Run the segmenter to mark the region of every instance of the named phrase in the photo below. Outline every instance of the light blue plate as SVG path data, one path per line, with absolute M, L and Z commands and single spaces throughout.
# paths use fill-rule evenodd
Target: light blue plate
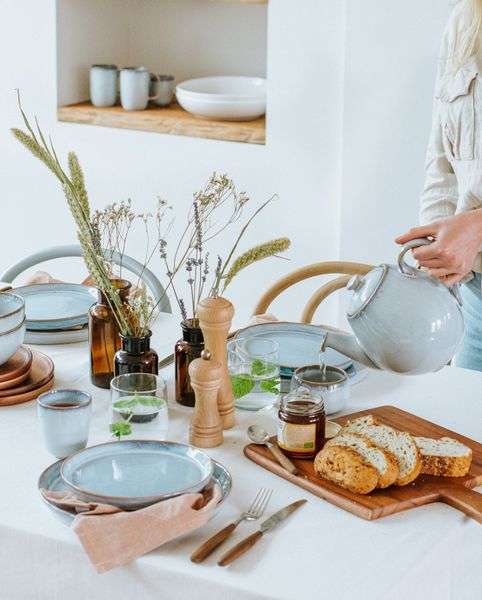
M 61 469 L 62 478 L 75 495 L 85 501 L 111 504 L 127 510 L 134 510 L 180 494 L 201 491 L 207 484 L 213 475 L 213 464 L 209 456 L 194 447 L 173 442 L 138 440 L 106 442 L 79 451 L 64 460 Z
M 279 345 L 281 373 L 281 377 L 291 377 L 296 368 L 308 365 L 319 364 L 319 351 L 323 334 L 328 331 L 322 327 L 306 324 L 283 322 L 272 322 L 249 326 L 235 333 L 235 339 L 245 339 L 252 336 L 259 336 L 275 340 Z M 352 364 L 353 360 L 333 349 L 327 347 L 326 352 L 327 364 L 345 369 Z
M 88 320 L 88 309 L 97 299 L 97 288 L 76 284 L 54 283 L 52 284 L 39 284 L 20 287 L 15 289 L 14 292 L 25 299 L 25 309 L 27 321 L 27 330 L 58 330 L 86 324 Z
M 63 480 L 60 474 L 60 470 L 63 460 L 59 460 L 43 471 L 38 480 L 38 485 L 39 493 L 41 489 L 53 492 L 66 492 L 70 489 Z M 217 483 L 221 489 L 221 499 L 211 517 L 217 512 L 230 494 L 232 487 L 232 477 L 229 471 L 217 461 L 213 460 L 214 469 L 212 477 L 207 487 L 211 486 Z M 41 498 L 53 515 L 65 525 L 70 526 L 77 513 L 74 509 L 61 508 L 52 502 L 48 500 L 40 493 Z

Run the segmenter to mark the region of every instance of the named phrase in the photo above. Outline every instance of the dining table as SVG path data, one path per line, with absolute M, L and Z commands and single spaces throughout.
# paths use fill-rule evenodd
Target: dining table
M 0 408 L 0 600 L 177 600 L 294 600 L 299 599 L 366 600 L 474 600 L 482 598 L 482 526 L 459 511 L 437 501 L 370 522 L 333 505 L 251 462 L 243 453 L 247 427 L 254 422 L 274 435 L 277 425 L 277 409 L 262 413 L 236 410 L 235 427 L 224 432 L 224 444 L 206 451 L 232 473 L 233 485 L 231 494 L 216 515 L 204 527 L 172 541 L 122 567 L 99 576 L 90 563 L 75 533 L 51 514 L 39 496 L 37 485 L 39 474 L 56 459 L 45 450 L 37 420 L 36 401 Z M 482 373 L 449 366 L 435 373 L 409 377 L 373 370 L 351 388 L 350 398 L 341 415 L 384 405 L 396 406 L 477 441 L 482 441 Z M 266 511 L 266 516 L 300 498 L 308 502 L 237 561 L 225 568 L 216 565 L 222 549 L 199 565 L 190 561 L 190 555 L 205 540 L 238 517 L 261 487 L 272 488 L 272 496 Z M 89 445 L 109 440 L 108 421 L 109 391 L 92 386 L 89 376 L 89 354 L 87 342 L 32 347 L 51 356 L 55 364 L 55 389 L 72 388 L 88 391 L 94 397 Z M 174 402 L 174 366 L 170 362 L 160 371 L 169 388 L 169 440 L 188 443 L 191 409 Z M 162 314 L 154 327 L 153 344 L 161 358 L 171 353 L 180 327 L 174 316 Z M 258 529 L 259 521 L 241 523 L 224 549 Z

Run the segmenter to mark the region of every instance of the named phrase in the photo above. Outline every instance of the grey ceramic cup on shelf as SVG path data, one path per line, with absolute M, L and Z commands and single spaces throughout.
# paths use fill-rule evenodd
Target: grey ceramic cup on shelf
M 324 401 L 326 414 L 332 414 L 341 411 L 348 400 L 350 392 L 350 386 L 349 379 L 346 373 L 343 369 L 332 366 L 326 366 L 325 375 L 323 378 L 321 367 L 317 365 L 310 365 L 297 368 L 295 371 L 291 380 L 291 390 L 295 390 L 299 387 L 306 387 L 311 391 L 320 394 Z
M 172 102 L 175 86 L 175 81 L 173 75 L 161 74 L 157 75 L 151 75 L 150 88 L 149 92 L 151 96 L 157 96 L 157 98 L 153 100 L 154 104 L 161 107 L 168 107 Z
M 158 76 L 150 74 L 148 70 L 144 67 L 125 67 L 120 72 L 120 94 L 122 107 L 126 110 L 142 110 L 146 109 L 149 100 L 157 100 L 159 93 L 150 95 L 150 88 L 151 76 L 158 80 Z
M 55 390 L 41 394 L 37 400 L 37 412 L 45 445 L 49 453 L 59 458 L 64 458 L 74 452 L 83 448 L 87 445 L 92 407 L 92 399 L 89 393 L 78 390 Z
M 90 92 L 91 101 L 94 106 L 101 107 L 107 107 L 112 106 L 116 103 L 117 95 L 117 88 L 118 70 L 116 65 L 103 64 L 91 65 L 89 74 Z

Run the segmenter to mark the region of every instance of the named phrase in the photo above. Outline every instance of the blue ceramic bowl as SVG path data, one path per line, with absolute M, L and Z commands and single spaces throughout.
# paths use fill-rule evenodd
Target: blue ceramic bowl
M 148 440 L 131 440 L 110 442 L 90 447 L 75 453 L 66 459 L 61 468 L 61 477 L 76 496 L 85 501 L 110 504 L 128 510 L 135 510 L 181 494 L 201 491 L 211 479 L 214 467 L 210 457 L 203 452 L 191 446 L 173 442 Z
M 21 324 L 25 317 L 25 301 L 21 296 L 11 293 L 0 293 L 0 334 L 13 330 Z

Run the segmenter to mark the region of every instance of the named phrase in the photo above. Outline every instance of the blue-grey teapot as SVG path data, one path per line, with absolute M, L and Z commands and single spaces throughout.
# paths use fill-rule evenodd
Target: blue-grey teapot
M 449 288 L 423 271 L 408 264 L 403 257 L 411 248 L 432 243 L 428 238 L 412 240 L 403 246 L 399 254 L 397 265 L 383 264 L 374 268 L 363 277 L 356 275 L 348 283 L 347 287 L 352 293 L 347 310 L 347 318 L 355 335 L 328 332 L 327 345 L 367 366 L 404 374 L 420 374 L 439 370 L 452 359 L 463 337 L 464 325 L 458 286 Z

